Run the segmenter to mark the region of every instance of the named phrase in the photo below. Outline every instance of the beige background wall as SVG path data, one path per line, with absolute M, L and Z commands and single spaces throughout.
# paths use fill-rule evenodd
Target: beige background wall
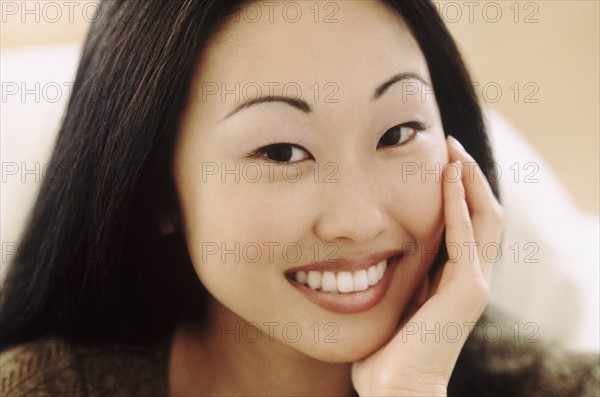
M 476 2 L 482 5 L 473 9 L 473 22 L 469 22 L 469 10 L 464 2 L 440 2 L 440 8 L 449 27 L 455 36 L 472 71 L 474 80 L 484 86 L 488 84 L 487 101 L 503 113 L 541 153 L 569 190 L 581 209 L 598 214 L 599 200 L 600 68 L 599 48 L 600 2 L 596 0 L 573 1 L 569 0 L 544 0 L 540 1 L 516 1 Z M 485 15 L 483 9 L 490 3 L 499 4 L 503 16 L 498 23 L 486 22 L 484 15 L 492 22 L 495 18 L 495 6 L 489 4 Z M 495 94 L 493 81 L 502 88 L 502 97 L 494 104 Z M 457 13 L 452 3 L 462 5 L 463 17 L 454 24 Z M 515 21 L 517 6 L 520 11 Z
M 599 213 L 599 195 L 600 69 L 599 40 L 600 2 L 596 0 L 574 1 L 435 1 L 443 17 L 462 49 L 483 101 L 501 111 L 540 152 L 563 182 L 581 209 L 595 214 Z M 95 9 L 95 1 L 16 1 L 0 0 L 2 11 L 0 49 L 7 49 L 55 43 L 82 42 Z M 15 6 L 22 7 L 24 3 L 35 13 L 22 15 L 22 8 L 13 14 Z M 48 3 L 58 3 L 62 13 L 61 17 Z

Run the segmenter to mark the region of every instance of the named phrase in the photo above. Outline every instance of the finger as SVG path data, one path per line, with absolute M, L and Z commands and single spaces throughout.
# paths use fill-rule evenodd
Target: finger
M 444 166 L 442 186 L 444 213 L 446 227 L 445 236 L 449 259 L 435 276 L 429 299 L 425 302 L 403 322 L 401 330 L 389 343 L 390 351 L 403 351 L 407 357 L 417 357 L 433 373 L 450 374 L 455 362 L 473 326 L 481 314 L 486 303 L 489 289 L 481 271 L 478 254 L 470 257 L 464 253 L 465 243 L 474 242 L 473 226 L 466 199 L 466 193 L 463 184 L 463 166 L 461 159 Z M 443 329 L 452 329 L 455 333 L 452 338 L 427 337 L 427 333 L 437 335 Z
M 493 214 L 498 211 L 502 212 L 501 207 L 493 192 L 480 167 L 474 159 L 454 137 L 448 136 L 450 161 L 460 160 L 466 170 L 463 175 L 463 180 L 465 188 L 467 201 L 470 211 L 473 216 Z
M 447 165 L 444 169 L 443 186 L 442 184 L 444 207 L 444 213 L 446 228 L 446 244 L 449 256 L 449 263 L 458 263 L 463 255 L 449 255 L 453 248 L 460 250 L 467 243 L 474 241 L 473 228 L 466 199 L 466 193 L 462 181 L 463 163 L 458 160 Z
M 445 223 L 446 221 L 446 246 L 448 257 L 448 261 L 442 269 L 439 284 L 439 290 L 449 285 L 451 286 L 450 293 L 465 299 L 463 303 L 467 306 L 472 305 L 475 312 L 482 308 L 476 292 L 480 292 L 481 300 L 487 300 L 487 294 L 488 284 L 482 273 L 480 262 L 480 253 L 472 249 L 467 249 L 475 244 L 474 230 L 466 199 L 466 193 L 463 182 L 463 174 L 464 168 L 461 160 L 455 162 L 448 165 L 444 170 L 443 193 Z
M 493 264 L 497 259 L 488 257 L 489 252 L 487 250 L 492 243 L 498 246 L 502 231 L 502 222 L 504 215 L 503 209 L 494 195 L 490 186 L 480 168 L 475 161 L 455 138 L 449 136 L 449 154 L 450 158 L 456 158 L 463 161 L 463 183 L 465 191 L 465 197 L 471 216 L 475 240 L 472 242 L 477 245 L 477 250 L 479 254 L 481 269 L 489 284 L 492 272 Z
M 473 228 L 462 181 L 462 164 L 460 160 L 447 165 L 444 169 L 442 181 L 444 213 L 446 225 L 446 244 L 449 251 L 449 259 L 436 275 L 440 283 L 435 282 L 431 287 L 434 291 L 426 302 L 404 322 L 400 331 L 389 343 L 389 351 L 403 351 L 406 357 L 415 357 L 433 373 L 450 374 L 457 358 L 469 334 L 485 306 L 489 292 L 488 285 L 482 274 L 477 255 L 471 258 L 464 253 L 464 242 L 474 242 Z M 435 338 L 443 329 L 452 329 L 453 333 L 451 338 Z M 463 251 L 457 254 L 456 250 L 451 254 L 451 247 L 460 247 Z

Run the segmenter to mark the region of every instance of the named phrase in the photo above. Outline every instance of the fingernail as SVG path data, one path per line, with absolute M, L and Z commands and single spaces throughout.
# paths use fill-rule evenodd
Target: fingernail
M 449 136 L 449 140 L 454 144 L 456 148 L 463 151 L 464 152 L 466 152 L 465 148 L 462 145 L 456 138 L 450 135 Z

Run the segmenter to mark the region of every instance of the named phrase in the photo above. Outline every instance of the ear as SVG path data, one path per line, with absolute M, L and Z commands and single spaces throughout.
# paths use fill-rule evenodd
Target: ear
M 169 215 L 163 212 L 156 215 L 156 221 L 161 235 L 170 235 L 174 233 L 177 227 L 177 217 L 173 214 Z
M 180 224 L 179 207 L 174 187 L 169 189 L 164 189 L 156 193 L 157 198 L 153 205 L 153 211 L 156 224 L 161 235 L 164 236 L 174 234 Z

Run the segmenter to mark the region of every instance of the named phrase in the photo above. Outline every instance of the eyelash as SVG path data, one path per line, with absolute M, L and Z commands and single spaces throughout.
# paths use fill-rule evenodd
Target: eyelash
M 285 164 L 288 163 L 293 163 L 289 161 L 278 161 L 267 158 L 264 154 L 267 150 L 272 149 L 278 147 L 283 147 L 288 146 L 302 150 L 308 154 L 308 150 L 299 145 L 287 142 L 279 142 L 275 143 L 272 143 L 262 147 L 252 152 L 247 156 L 251 158 L 262 159 L 269 162 Z M 310 159 L 314 159 L 314 158 L 309 153 Z
M 299 149 L 310 155 L 310 159 L 314 159 L 306 149 L 299 145 L 287 142 L 276 142 L 278 143 L 273 143 L 263 146 L 248 154 L 248 157 L 252 158 L 263 159 L 275 163 L 280 163 L 284 164 L 293 162 L 287 161 L 278 161 L 267 158 L 264 154 L 267 150 L 275 148 L 288 146 Z M 399 128 L 407 127 L 413 129 L 415 132 L 408 140 L 403 143 L 384 147 L 390 147 L 401 146 L 406 144 L 413 140 L 418 133 L 428 128 L 425 122 L 414 120 L 402 124 L 396 125 L 387 130 L 384 135 L 394 128 L 401 127 Z M 379 143 L 377 148 L 380 148 Z
M 385 135 L 391 130 L 398 127 L 403 128 L 409 127 L 415 131 L 411 137 L 403 143 L 387 146 L 384 147 L 391 147 L 402 146 L 408 143 L 414 139 L 418 133 L 428 128 L 428 126 L 423 122 L 414 120 L 405 123 L 394 126 L 387 130 L 384 134 Z M 379 143 L 377 148 L 380 148 Z

